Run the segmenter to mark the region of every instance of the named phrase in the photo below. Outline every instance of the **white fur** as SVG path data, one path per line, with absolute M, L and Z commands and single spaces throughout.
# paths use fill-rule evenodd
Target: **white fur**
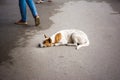
M 72 29 L 68 30 L 62 30 L 54 34 L 50 37 L 50 39 L 51 37 L 53 44 L 55 40 L 55 36 L 57 33 L 61 33 L 62 35 L 62 37 L 60 41 L 58 42 L 60 43 L 55 43 L 55 46 L 64 45 L 72 45 L 76 46 L 76 49 L 78 49 L 84 46 L 89 46 L 89 41 L 87 35 L 83 32 L 79 30 L 75 30 Z

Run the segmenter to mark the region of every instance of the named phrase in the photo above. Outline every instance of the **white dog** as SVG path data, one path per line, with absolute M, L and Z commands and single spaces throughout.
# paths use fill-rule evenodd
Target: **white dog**
M 72 45 L 76 46 L 76 49 L 79 49 L 80 47 L 87 46 L 89 45 L 89 41 L 87 35 L 83 32 L 79 30 L 71 29 L 69 30 L 62 30 L 57 32 L 50 37 L 49 37 L 44 34 L 45 40 L 44 39 L 43 43 L 39 44 L 39 47 L 49 47 L 53 46 L 66 45 Z

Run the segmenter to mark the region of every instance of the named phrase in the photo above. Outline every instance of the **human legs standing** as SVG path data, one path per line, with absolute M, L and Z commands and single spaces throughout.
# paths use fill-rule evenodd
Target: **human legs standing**
M 40 19 L 38 15 L 37 10 L 35 4 L 33 0 L 19 0 L 19 5 L 21 16 L 21 20 L 15 23 L 16 24 L 24 25 L 27 24 L 27 17 L 26 4 L 27 3 L 30 9 L 32 14 L 35 19 L 35 26 L 38 26 L 40 23 Z
M 36 7 L 33 0 L 26 0 L 27 3 L 32 13 L 33 17 L 37 16 L 38 15 Z
M 19 0 L 19 7 L 21 15 L 21 19 L 19 21 L 15 22 L 15 24 L 22 25 L 27 25 L 27 17 L 26 4 L 26 0 Z
M 26 0 L 27 3 L 31 11 L 33 16 L 35 19 L 35 24 L 37 27 L 40 23 L 40 21 L 37 11 L 35 4 L 33 0 Z

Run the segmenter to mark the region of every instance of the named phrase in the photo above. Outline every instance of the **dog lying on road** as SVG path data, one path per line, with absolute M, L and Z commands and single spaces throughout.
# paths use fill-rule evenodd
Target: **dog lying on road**
M 89 46 L 89 41 L 87 35 L 83 32 L 79 30 L 69 29 L 71 30 L 67 29 L 69 30 L 62 30 L 57 32 L 50 37 L 48 37 L 48 36 L 44 34 L 45 39 L 42 44 L 41 42 L 39 45 L 39 47 L 43 48 L 41 47 L 47 47 L 58 46 L 63 45 L 76 46 L 76 49 L 78 49 L 84 46 Z

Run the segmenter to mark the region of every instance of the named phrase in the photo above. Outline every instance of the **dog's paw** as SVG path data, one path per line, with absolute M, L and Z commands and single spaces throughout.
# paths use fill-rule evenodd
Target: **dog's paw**
M 78 48 L 80 47 L 76 47 L 76 50 L 80 49 Z

